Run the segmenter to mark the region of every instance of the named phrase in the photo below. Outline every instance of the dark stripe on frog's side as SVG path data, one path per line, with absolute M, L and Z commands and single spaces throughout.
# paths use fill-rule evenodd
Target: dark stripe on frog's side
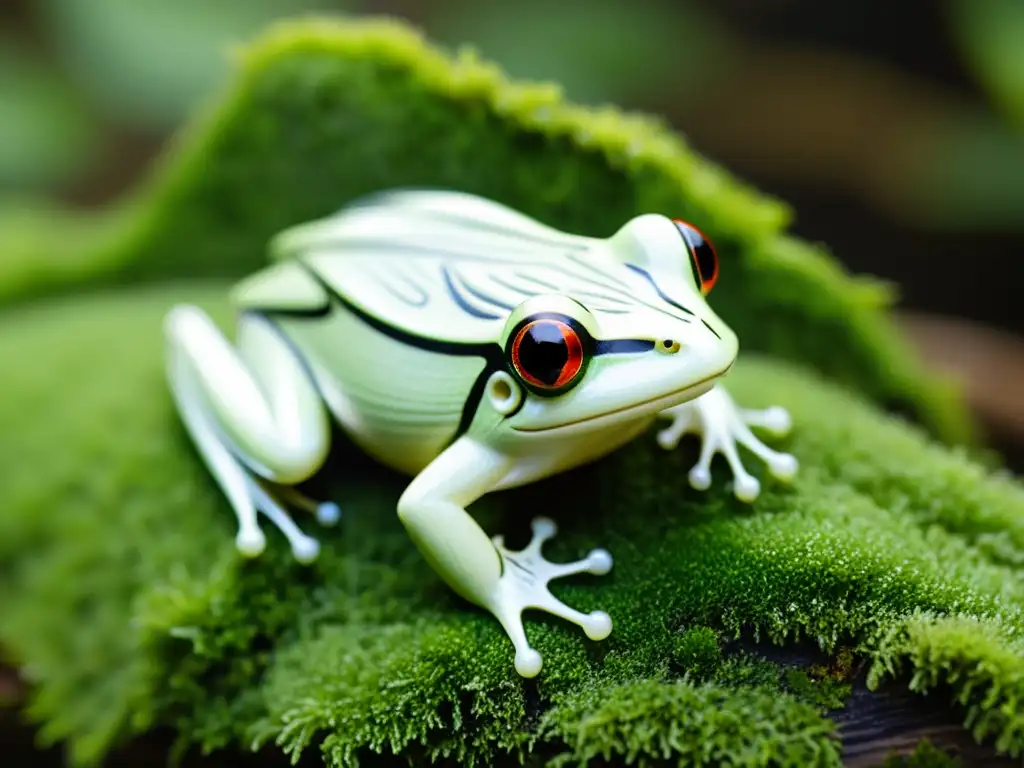
M 695 313 L 685 307 L 670 297 L 658 286 L 653 277 L 645 270 L 632 264 L 626 263 L 625 267 L 643 276 L 655 289 L 659 297 L 667 304 L 681 311 L 687 315 L 694 316 Z M 566 254 L 566 258 L 576 264 L 603 278 L 609 278 L 606 274 L 589 261 L 580 258 L 575 254 Z M 631 299 L 641 305 L 653 309 L 683 322 L 690 322 L 688 318 L 678 316 L 661 307 L 657 306 L 632 295 L 627 292 Z M 623 286 L 615 287 L 601 281 L 593 280 L 591 277 L 590 282 L 614 290 L 625 291 Z
M 326 295 L 371 327 L 381 333 L 403 344 L 441 354 L 456 356 L 475 356 L 483 358 L 485 366 L 472 385 L 465 401 L 458 426 L 452 436 L 450 443 L 466 432 L 476 413 L 483 395 L 487 379 L 496 371 L 503 370 L 514 376 L 514 372 L 507 363 L 503 349 L 495 342 L 476 343 L 447 341 L 416 335 L 391 325 L 358 307 L 338 292 L 311 267 L 299 258 L 295 262 L 325 291 Z M 592 355 L 641 353 L 653 350 L 655 342 L 642 339 L 613 339 L 609 340 L 596 340 Z M 324 306 L 305 309 L 264 307 L 247 311 L 270 318 L 275 316 L 299 319 L 316 319 L 328 316 L 334 309 L 329 301 Z
M 594 356 L 606 354 L 622 354 L 648 352 L 654 349 L 656 343 L 652 340 L 634 339 L 617 339 L 613 340 L 595 340 L 595 347 L 593 351 Z
M 633 264 L 626 264 L 625 266 L 636 273 L 644 277 L 653 287 L 663 301 L 691 316 L 695 314 L 692 311 L 683 306 L 666 294 L 657 283 L 651 274 L 645 270 Z
M 296 261 L 322 288 L 326 294 L 376 330 L 404 344 L 438 353 L 459 356 L 475 355 L 490 361 L 504 358 L 503 349 L 495 342 L 461 342 L 441 340 L 414 334 L 396 327 L 366 312 L 341 295 L 310 266 L 301 260 Z M 596 340 L 594 355 L 632 353 L 653 349 L 655 342 L 643 339 L 612 339 L 608 340 Z M 333 310 L 329 303 L 321 307 L 301 309 L 262 307 L 258 311 L 263 314 L 300 318 L 306 317 L 311 318 L 324 317 Z
M 391 283 L 378 277 L 376 280 L 377 284 L 395 298 L 410 306 L 417 308 L 426 306 L 429 302 L 429 295 L 425 289 L 407 276 L 398 276 L 405 284 L 415 290 L 419 295 L 418 299 L 413 299 L 397 290 Z
M 493 342 L 478 343 L 445 341 L 416 335 L 395 327 L 366 312 L 341 295 L 312 268 L 301 259 L 295 259 L 296 263 L 325 291 L 326 295 L 376 331 L 406 345 L 444 355 L 481 357 L 485 362 L 485 366 L 474 382 L 465 400 L 459 423 L 451 439 L 453 441 L 467 430 L 476 412 L 483 394 L 486 381 L 493 372 L 507 367 L 501 347 Z M 277 316 L 298 319 L 312 319 L 323 318 L 335 310 L 329 302 L 323 306 L 308 309 L 274 308 L 261 308 L 258 313 L 270 317 Z
M 717 338 L 721 339 L 721 337 L 717 331 L 709 324 L 702 318 L 702 322 L 708 330 L 710 330 Z
M 486 319 L 501 319 L 501 315 L 489 313 L 474 306 L 463 297 L 455 283 L 458 282 L 459 286 L 472 296 L 490 304 L 496 308 L 510 312 L 513 307 L 474 288 L 458 274 L 454 275 L 447 265 L 442 265 L 442 273 L 449 296 L 463 311 L 475 317 Z
M 462 356 L 479 356 L 489 360 L 496 356 L 501 356 L 501 347 L 495 342 L 462 342 L 443 340 L 414 334 L 396 327 L 365 311 L 343 296 L 325 280 L 317 271 L 299 258 L 295 262 L 334 300 L 375 330 L 407 345 L 447 355 Z M 321 317 L 330 313 L 332 307 L 328 304 L 322 308 L 318 308 L 311 314 L 303 310 L 298 311 L 267 309 L 262 311 L 274 314 L 297 317 Z
M 586 290 L 582 290 L 577 287 L 572 290 L 574 294 L 595 299 L 600 302 L 610 302 L 617 307 L 601 306 L 596 309 L 601 312 L 611 314 L 624 314 L 630 311 L 629 304 L 624 299 Z M 526 297 L 536 296 L 541 292 L 537 289 L 515 284 L 504 279 L 499 275 L 491 275 L 490 279 L 496 284 Z M 566 292 L 557 286 L 524 274 L 514 273 L 515 277 L 526 280 L 544 288 L 549 292 Z M 580 281 L 579 276 L 573 276 L 576 281 Z

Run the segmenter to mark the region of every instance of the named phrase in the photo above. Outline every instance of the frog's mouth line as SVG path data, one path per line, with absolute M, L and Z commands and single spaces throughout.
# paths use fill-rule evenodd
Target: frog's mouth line
M 543 427 L 513 427 L 514 431 L 534 433 L 549 431 L 571 427 L 636 410 L 645 409 L 660 402 L 673 403 L 678 402 L 679 397 L 700 388 L 704 385 L 721 377 L 733 366 L 731 364 L 722 371 L 707 377 L 700 381 L 675 392 L 645 401 L 572 421 Z

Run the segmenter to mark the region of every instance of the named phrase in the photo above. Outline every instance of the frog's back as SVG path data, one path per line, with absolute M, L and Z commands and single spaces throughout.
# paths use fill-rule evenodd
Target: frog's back
M 528 293 L 547 289 L 536 282 L 536 269 L 555 248 L 575 247 L 572 238 L 479 198 L 455 193 L 402 192 L 371 198 L 328 218 L 285 231 L 271 244 L 275 263 L 237 285 L 232 296 L 238 309 L 267 316 L 285 333 L 304 358 L 328 407 L 345 432 L 366 452 L 402 472 L 417 473 L 472 422 L 488 374 L 503 363 L 498 340 L 507 315 Z
M 508 313 L 527 297 L 543 291 L 566 292 L 566 275 L 559 270 L 568 254 L 584 254 L 596 241 L 560 232 L 496 203 L 463 193 L 406 191 L 381 194 L 351 206 L 330 217 L 286 230 L 275 239 L 271 249 L 278 260 L 298 259 L 320 277 L 326 285 L 354 307 L 401 331 L 450 343 L 469 344 L 491 343 L 498 337 Z
M 462 193 L 409 191 L 374 196 L 332 216 L 284 231 L 271 245 L 276 263 L 239 285 L 234 296 L 239 307 L 268 314 L 288 333 L 310 364 L 325 399 L 338 421 L 364 450 L 402 471 L 417 472 L 471 423 L 488 375 L 503 363 L 498 341 L 508 314 L 528 296 L 552 292 L 586 296 L 588 306 L 620 311 L 629 298 L 612 277 L 593 274 L 593 264 L 583 258 L 597 241 L 560 232 L 495 203 Z

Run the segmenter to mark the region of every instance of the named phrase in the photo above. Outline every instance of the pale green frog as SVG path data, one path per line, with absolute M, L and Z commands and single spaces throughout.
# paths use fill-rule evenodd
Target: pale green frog
M 231 344 L 203 311 L 189 304 L 173 307 L 166 319 L 169 383 L 183 422 L 238 518 L 237 548 L 254 557 L 267 545 L 256 518 L 260 511 L 281 529 L 300 562 L 315 560 L 320 544 L 297 528 L 287 509 L 309 507 L 325 525 L 337 521 L 340 510 L 332 501 L 314 503 L 291 487 L 313 477 L 328 456 L 332 419 L 362 451 L 412 478 L 396 506 L 399 517 L 426 560 L 456 593 L 495 615 L 512 641 L 518 674 L 536 676 L 543 660 L 524 635 L 521 612 L 534 607 L 575 622 L 595 641 L 609 636 L 613 622 L 603 610 L 582 614 L 552 596 L 548 581 L 575 573 L 607 574 L 613 564 L 609 552 L 599 548 L 577 563 L 554 564 L 541 556 L 541 544 L 556 533 L 550 518 L 533 519 L 533 539 L 522 551 L 509 551 L 500 536 L 489 538 L 465 508 L 487 493 L 514 487 L 596 460 L 645 432 L 659 417 L 671 421 L 656 437 L 669 450 L 689 431 L 702 435 L 702 451 L 688 478 L 697 490 L 709 487 L 712 455 L 721 452 L 731 466 L 735 496 L 752 502 L 761 488 L 738 458 L 741 444 L 766 463 L 771 474 L 786 481 L 798 471 L 795 457 L 766 447 L 750 430 L 752 426 L 783 436 L 791 424 L 783 408 L 738 409 L 720 382 L 737 358 L 738 338 L 705 301 L 719 271 L 713 247 L 695 226 L 657 214 L 637 215 L 606 240 L 561 232 L 489 200 L 456 191 L 401 190 L 372 196 L 324 219 L 287 229 L 271 242 L 272 264 L 239 284 L 231 296 L 239 311 L 237 339 Z

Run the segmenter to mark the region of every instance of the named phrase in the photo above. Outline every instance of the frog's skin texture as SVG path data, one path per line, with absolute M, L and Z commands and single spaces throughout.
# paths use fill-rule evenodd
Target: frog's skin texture
M 495 615 L 515 647 L 515 669 L 526 678 L 539 674 L 542 658 L 526 641 L 520 612 L 539 608 L 577 623 L 595 641 L 609 636 L 612 619 L 601 610 L 582 615 L 550 595 L 548 580 L 581 572 L 606 574 L 613 564 L 608 551 L 594 550 L 578 563 L 556 564 L 544 560 L 540 545 L 556 533 L 552 520 L 533 520 L 534 540 L 521 552 L 508 551 L 499 535 L 490 539 L 465 509 L 486 493 L 518 486 L 593 461 L 637 437 L 661 417 L 672 422 L 657 435 L 661 445 L 670 450 L 687 431 L 703 435 L 703 451 L 689 478 L 694 488 L 708 488 L 712 455 L 722 452 L 733 470 L 735 495 L 752 502 L 760 485 L 742 466 L 736 446 L 745 445 L 780 479 L 790 479 L 798 468 L 794 458 L 762 445 L 749 427 L 785 434 L 790 418 L 780 407 L 755 412 L 737 408 L 719 381 L 737 357 L 738 338 L 704 300 L 709 287 L 684 226 L 658 214 L 637 216 L 604 240 L 554 230 L 503 206 L 468 194 L 436 191 L 397 191 L 374 196 L 322 220 L 291 228 L 273 240 L 271 266 L 238 284 L 232 298 L 239 311 L 236 343 L 230 343 L 199 308 L 174 306 L 165 319 L 169 384 L 183 421 L 238 517 L 237 547 L 247 556 L 257 556 L 266 546 L 256 515 L 261 511 L 287 535 L 296 558 L 307 563 L 318 555 L 318 542 L 300 531 L 286 509 L 306 507 L 329 525 L 341 514 L 332 502 L 313 503 L 291 487 L 313 476 L 328 455 L 332 419 L 369 456 L 413 478 L 396 505 L 399 517 L 430 565 L 460 595 Z

